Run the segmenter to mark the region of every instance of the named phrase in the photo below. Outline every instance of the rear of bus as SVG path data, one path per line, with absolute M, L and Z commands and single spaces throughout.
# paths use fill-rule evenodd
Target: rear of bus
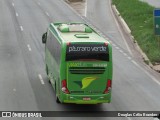
M 107 42 L 77 42 L 68 42 L 70 43 L 66 43 L 65 48 L 66 52 L 65 50 L 64 64 L 62 64 L 62 69 L 65 71 L 61 73 L 64 79 L 62 79 L 61 84 L 61 90 L 59 98 L 61 102 L 66 103 L 87 104 L 108 103 L 112 102 L 111 101 L 111 97 L 112 77 L 112 50 L 111 45 Z

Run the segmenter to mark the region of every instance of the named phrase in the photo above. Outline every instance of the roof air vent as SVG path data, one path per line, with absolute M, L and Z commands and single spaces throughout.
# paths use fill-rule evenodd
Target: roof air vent
M 58 27 L 61 32 L 79 32 L 92 33 L 92 29 L 87 26 L 86 26 L 83 24 L 62 24 Z

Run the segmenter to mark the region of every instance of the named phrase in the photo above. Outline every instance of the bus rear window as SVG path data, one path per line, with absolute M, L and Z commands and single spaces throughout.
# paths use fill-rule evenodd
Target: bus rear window
M 66 61 L 81 60 L 94 60 L 109 61 L 109 49 L 107 45 L 103 44 L 72 44 L 74 43 L 67 45 L 66 56 Z

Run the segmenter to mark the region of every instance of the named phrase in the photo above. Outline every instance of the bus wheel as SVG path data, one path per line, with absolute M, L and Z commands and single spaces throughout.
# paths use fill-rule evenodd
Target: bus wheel
M 51 83 L 50 79 L 48 82 L 51 84 Z
M 58 97 L 56 95 L 56 102 L 59 103 L 60 103 L 60 101 Z
M 48 75 L 48 66 L 46 64 L 46 71 L 47 77 Z M 48 82 L 51 84 L 50 78 L 48 77 L 50 79 L 49 80 Z
M 57 95 L 56 96 L 56 101 L 57 103 L 61 103 Z M 56 90 L 57 92 L 56 87 L 56 82 L 55 85 L 55 94 L 57 93 Z
M 48 66 L 46 64 L 46 73 L 48 76 Z

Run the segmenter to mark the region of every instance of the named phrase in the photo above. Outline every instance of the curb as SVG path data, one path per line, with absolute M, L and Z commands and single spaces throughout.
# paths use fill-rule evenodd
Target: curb
M 158 72 L 160 72 L 160 70 L 154 68 L 153 64 L 152 64 L 147 56 L 142 50 L 135 39 L 134 40 L 134 36 L 131 35 L 131 31 L 127 24 L 122 17 L 117 9 L 115 5 L 110 5 L 113 7 L 111 7 L 113 11 L 113 12 L 116 16 L 118 19 L 118 20 L 124 29 L 124 31 L 128 34 L 130 34 L 130 37 L 135 44 L 137 48 L 137 49 L 140 53 L 141 54 L 144 61 L 149 67 Z
M 67 3 L 69 3 L 71 2 L 67 0 L 63 0 Z
M 120 14 L 115 5 L 112 5 L 112 10 L 113 8 L 114 14 L 115 12 L 117 16 L 119 21 L 120 21 L 124 29 L 127 33 L 131 33 L 131 31 L 127 24 Z

